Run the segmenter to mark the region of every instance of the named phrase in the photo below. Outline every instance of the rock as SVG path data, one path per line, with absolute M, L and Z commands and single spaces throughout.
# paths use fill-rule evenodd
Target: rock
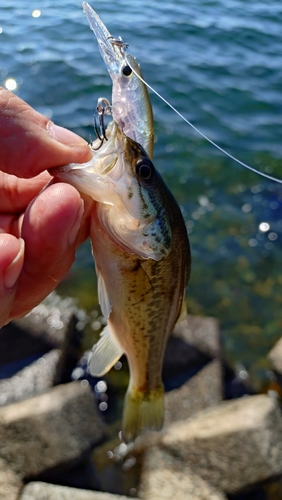
M 0 406 L 6 405 L 32 397 L 47 391 L 51 387 L 53 386 L 53 381 L 56 373 L 57 365 L 61 355 L 61 350 L 54 349 L 26 367 L 18 372 L 13 377 L 2 380 L 0 380 Z
M 184 464 L 162 449 L 154 447 L 146 452 L 143 466 L 140 492 L 144 500 L 171 500 L 175 498 L 179 500 L 223 500 L 226 498 L 223 493 L 210 485 L 194 472 L 190 469 L 188 464 Z
M 204 354 L 196 347 L 176 335 L 172 335 L 169 339 L 166 347 L 163 366 L 162 375 L 165 385 L 170 386 L 177 386 L 177 381 L 182 378 L 189 379 L 200 369 L 212 359 L 205 354 Z M 180 377 L 183 372 L 184 377 Z
M 12 324 L 31 333 L 35 337 L 39 336 L 44 339 L 55 347 L 61 347 L 61 346 L 65 339 L 68 328 L 73 329 L 72 319 L 76 315 L 79 330 L 81 330 L 86 320 L 86 313 L 77 307 L 75 299 L 69 297 L 65 298 L 60 297 L 55 291 L 48 296 L 37 306 L 33 309 L 27 315 L 22 318 L 12 321 Z
M 176 421 L 185 420 L 201 410 L 218 405 L 222 400 L 222 372 L 220 360 L 214 359 L 200 370 L 195 376 L 190 379 L 179 388 L 166 393 L 165 396 L 165 426 Z
M 7 325 L 2 327 L 0 330 L 0 378 L 7 378 L 13 376 L 18 371 L 22 369 L 36 359 L 57 346 L 41 337 L 34 337 L 29 331 L 19 327 L 12 322 Z
M 18 498 L 19 491 L 23 485 L 21 480 L 18 475 L 14 473 L 14 472 L 6 462 L 0 458 L 0 500 L 17 500 Z
M 269 359 L 275 372 L 280 376 L 280 381 L 282 377 L 282 337 L 274 346 L 271 350 L 268 355 L 268 359 Z
M 206 318 L 187 315 L 184 321 L 177 324 L 172 335 L 169 339 L 165 353 L 162 375 L 166 391 L 170 391 L 179 388 L 190 379 L 191 379 L 206 365 L 214 358 L 220 359 L 220 344 L 218 322 L 213 318 Z
M 192 345 L 211 358 L 218 357 L 220 356 L 221 350 L 220 342 L 219 321 L 212 317 L 206 317 L 187 315 L 185 319 L 177 324 L 174 330 L 173 335 Z
M 252 385 L 249 374 L 246 368 L 241 363 L 236 363 L 234 367 L 229 366 L 226 362 L 223 362 L 223 378 L 224 382 L 223 399 L 236 399 L 248 395 L 254 395 L 255 391 Z
M 227 493 L 236 493 L 245 487 L 278 475 L 282 473 L 282 424 L 281 413 L 276 401 L 265 395 L 256 395 L 222 403 L 217 408 L 204 411 L 195 418 L 182 422 L 178 422 L 166 429 L 160 445 L 173 460 L 173 462 L 179 462 L 179 467 L 189 466 L 194 473 L 215 487 Z
M 64 341 L 62 342 L 61 351 L 61 355 L 56 365 L 56 369 L 53 380 L 54 385 L 58 385 L 70 382 L 72 378 L 72 373 L 81 357 L 81 352 L 82 332 L 77 329 L 78 319 L 75 313 L 69 320 L 68 328 L 65 333 Z
M 74 488 L 83 488 L 87 490 L 100 490 L 101 489 L 100 473 L 95 470 L 93 459 L 93 449 L 91 449 L 83 454 L 79 459 L 45 471 L 36 476 L 28 479 L 30 480 L 54 484 Z M 108 491 L 107 489 L 103 489 L 103 491 Z
M 180 420 L 184 420 L 196 413 L 206 408 L 217 405 L 222 399 L 223 390 L 222 383 L 222 369 L 220 355 L 220 342 L 218 321 L 210 317 L 200 317 L 188 315 L 183 321 L 177 324 L 169 341 L 165 356 L 163 373 L 165 386 L 168 391 L 165 396 L 165 425 Z M 173 379 L 168 379 L 169 374 Z M 174 390 L 169 390 L 172 386 Z
M 37 355 L 41 355 L 49 351 L 54 348 L 61 348 L 67 337 L 73 337 L 74 328 L 80 333 L 87 319 L 86 313 L 75 305 L 75 300 L 71 298 L 63 299 L 53 291 L 48 297 L 28 314 L 22 318 L 14 320 L 0 329 L 0 366 L 5 364 L 10 363 Z
M 71 375 L 81 356 L 82 329 L 88 317 L 84 311 L 76 307 L 75 300 L 70 298 L 62 299 L 53 291 L 45 300 L 24 317 L 13 321 L 0 330 L 0 379 L 11 377 L 41 358 L 46 352 L 60 347 L 61 355 L 54 366 L 53 381 L 53 385 L 71 382 Z M 24 387 L 25 379 L 22 379 L 22 393 L 28 392 L 26 396 L 20 398 L 30 397 L 31 391 Z M 40 374 L 35 384 L 44 385 L 44 380 L 39 380 Z M 33 371 L 37 369 L 33 366 Z M 25 375 L 29 376 L 26 371 Z M 38 394 L 37 390 L 34 395 Z
M 20 495 L 20 500 L 128 500 L 128 497 L 106 493 L 59 486 L 41 482 L 30 482 L 24 489 L 21 496 Z
M 26 478 L 35 476 L 46 470 L 77 459 L 93 445 L 99 442 L 103 436 L 103 426 L 97 413 L 92 394 L 89 387 L 83 388 L 80 382 L 74 382 L 69 384 L 58 386 L 46 393 L 21 402 L 0 408 L 0 458 L 5 461 L 20 478 Z

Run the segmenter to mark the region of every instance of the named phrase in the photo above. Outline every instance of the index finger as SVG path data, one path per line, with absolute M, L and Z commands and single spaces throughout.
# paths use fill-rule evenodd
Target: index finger
M 87 142 L 83 139 L 69 130 L 56 126 L 46 117 L 37 112 L 26 103 L 11 92 L 0 87 L 0 170 L 18 177 L 30 178 L 35 176 L 47 169 L 73 162 L 82 163 L 90 159 L 90 152 Z
M 46 171 L 31 179 L 25 179 L 19 178 L 13 175 L 10 175 L 0 171 L 0 214 L 14 214 L 23 212 L 32 199 L 36 197 L 43 188 L 53 179 Z

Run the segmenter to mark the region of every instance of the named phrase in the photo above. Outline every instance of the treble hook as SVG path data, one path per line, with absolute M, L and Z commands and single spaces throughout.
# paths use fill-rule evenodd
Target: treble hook
M 111 116 L 112 114 L 110 102 L 105 98 L 99 98 L 97 104 L 96 110 L 96 114 L 94 114 L 94 129 L 97 137 L 100 141 L 100 145 L 96 148 L 91 147 L 93 148 L 91 149 L 97 150 L 101 147 L 105 139 L 107 141 L 105 125 L 104 120 L 104 115 Z M 99 127 L 98 125 L 96 115 L 97 113 L 99 121 Z
M 121 37 L 120 37 L 117 39 L 112 36 L 108 36 L 110 37 L 107 37 L 107 41 L 108 39 L 112 45 L 115 45 L 120 48 L 121 52 L 124 53 L 128 47 L 129 45 L 123 41 Z

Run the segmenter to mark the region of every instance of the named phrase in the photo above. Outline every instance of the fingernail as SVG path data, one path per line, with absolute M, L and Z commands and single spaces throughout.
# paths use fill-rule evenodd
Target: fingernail
M 84 211 L 84 203 L 82 199 L 81 201 L 81 206 L 78 212 L 73 226 L 70 231 L 68 235 L 68 242 L 70 246 L 73 246 L 76 240 L 78 232 L 79 229 L 81 224 Z
M 67 129 L 54 124 L 51 120 L 47 124 L 47 130 L 50 135 L 59 142 L 71 146 L 83 146 L 87 145 L 87 142 L 82 138 L 73 132 Z
M 22 269 L 24 259 L 24 255 L 25 243 L 23 239 L 19 238 L 20 249 L 17 255 L 7 268 L 5 270 L 3 274 L 4 285 L 7 289 L 11 289 L 15 284 L 18 279 Z

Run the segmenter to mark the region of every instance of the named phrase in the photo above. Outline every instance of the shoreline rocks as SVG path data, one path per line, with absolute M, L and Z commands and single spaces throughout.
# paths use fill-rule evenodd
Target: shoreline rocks
M 28 484 L 24 489 L 21 495 L 19 500 L 128 500 L 128 497 L 106 493 L 94 491 L 81 490 L 81 489 L 59 486 L 41 482 L 34 482 Z
M 164 449 L 154 445 L 153 447 L 145 453 L 140 490 L 142 500 L 171 500 L 177 497 L 177 500 L 226 500 L 226 496 L 218 489 L 210 484 L 197 474 L 186 464 L 177 459 Z
M 7 468 L 6 483 L 8 483 L 9 474 L 12 474 L 11 486 L 15 481 L 18 488 L 22 481 L 32 478 L 45 471 L 76 460 L 93 446 L 102 440 L 104 433 L 104 427 L 96 410 L 92 393 L 89 387 L 84 388 L 79 381 L 51 388 L 47 393 L 13 404 L 0 408 L 0 459 L 4 468 L 1 472 Z M 5 496 L 2 492 L 1 499 L 11 500 L 11 496 Z
M 214 486 L 227 493 L 236 493 L 246 487 L 282 474 L 282 424 L 281 411 L 276 400 L 265 395 L 256 395 L 223 402 L 215 408 L 207 410 L 186 421 L 172 424 L 166 431 L 160 442 L 160 449 L 164 450 L 183 464 L 188 464 L 192 471 Z
M 173 498 L 176 491 L 178 500 L 226 500 L 226 495 L 234 495 L 245 488 L 282 474 L 282 421 L 280 409 L 275 399 L 262 395 L 245 397 L 223 402 L 223 380 L 226 370 L 222 357 L 218 321 L 213 318 L 187 316 L 176 328 L 169 342 L 165 358 L 163 375 L 167 391 L 165 395 L 165 424 L 162 432 L 144 434 L 132 448 L 120 443 L 118 447 L 120 451 L 115 470 L 108 467 L 101 482 L 96 471 L 89 470 L 93 481 L 88 483 L 89 488 L 98 488 L 103 483 L 104 489 L 130 495 L 124 484 L 131 468 L 136 466 L 135 473 L 141 470 L 140 484 L 130 489 L 145 500 L 164 500 Z M 41 304 L 26 317 L 1 330 L 0 341 L 7 342 L 7 360 L 3 348 L 1 362 L 10 361 L 11 365 L 4 366 L 0 383 L 0 500 L 107 500 L 122 500 L 128 497 L 95 491 L 77 489 L 74 480 L 67 486 L 54 485 L 43 481 L 57 482 L 56 473 L 63 468 L 71 475 L 76 466 L 95 447 L 95 453 L 107 453 L 115 459 L 115 453 L 110 451 L 110 443 L 105 441 L 105 436 L 110 434 L 99 410 L 87 380 L 69 382 L 72 370 L 79 356 L 81 330 L 86 314 L 77 309 L 72 301 L 63 300 L 52 294 L 45 304 Z M 22 355 L 30 359 L 29 364 L 14 372 L 15 345 L 24 346 L 25 336 L 28 340 Z M 277 357 L 270 355 L 276 370 L 278 365 Z M 3 373 L 11 374 L 3 378 Z
M 222 369 L 221 362 L 217 359 L 215 359 L 206 365 L 197 373 L 186 382 L 180 388 L 167 392 L 165 395 L 165 427 L 174 422 L 184 420 L 209 407 L 217 406 L 222 400 Z

